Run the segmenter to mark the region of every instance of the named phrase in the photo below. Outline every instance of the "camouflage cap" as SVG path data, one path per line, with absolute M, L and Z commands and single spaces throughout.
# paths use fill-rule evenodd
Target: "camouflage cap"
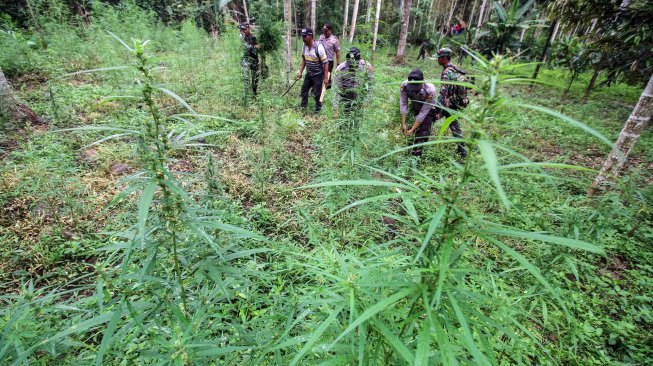
M 451 57 L 453 53 L 451 49 L 447 47 L 443 48 L 442 48 L 437 51 L 437 57 Z
M 347 53 L 346 56 L 347 59 L 353 58 L 355 60 L 360 60 L 361 56 L 360 50 L 356 47 L 351 47 Z

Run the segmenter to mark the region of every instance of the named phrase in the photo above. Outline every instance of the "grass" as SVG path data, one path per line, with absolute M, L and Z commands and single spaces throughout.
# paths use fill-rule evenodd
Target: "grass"
M 1 361 L 20 364 L 22 354 L 34 363 L 65 364 L 93 361 L 103 364 L 144 364 L 162 362 L 182 364 L 299 364 L 325 362 L 382 364 L 466 362 L 470 363 L 645 364 L 651 357 L 651 225 L 651 131 L 646 131 L 632 155 L 629 171 L 617 189 L 594 203 L 584 197 L 595 171 L 546 169 L 549 177 L 500 170 L 500 182 L 513 208 L 506 210 L 483 164 L 494 165 L 478 156 L 467 185 L 456 186 L 462 167 L 455 164 L 455 146 L 447 144 L 429 146 L 417 172 L 405 152 L 376 159 L 407 144 L 399 128 L 398 85 L 413 67 L 422 67 L 428 79 L 437 79 L 440 69 L 432 60 L 391 67 L 388 51 L 380 49 L 375 67 L 376 83 L 358 125 L 360 146 L 353 161 L 342 161 L 341 141 L 328 94 L 321 116 L 298 112 L 298 86 L 284 99 L 283 59 L 270 57 L 271 78 L 261 83 L 259 100 L 246 100 L 239 70 L 240 45 L 233 31 L 214 41 L 188 23 L 175 30 L 139 20 L 135 8 L 119 14 L 106 7 L 92 29 L 77 32 L 52 22 L 47 51 L 28 49 L 31 65 L 17 65 L 13 80 L 20 96 L 49 121 L 49 131 L 27 126 L 5 126 L 5 138 L 16 143 L 5 153 L 0 171 Z M 136 73 L 129 70 L 61 77 L 66 73 L 132 63 L 129 53 L 104 30 L 124 29 L 119 38 L 150 38 L 157 83 L 183 97 L 198 113 L 222 118 L 168 120 L 185 109 L 175 99 L 161 93 L 153 100 L 166 118 L 161 127 L 174 132 L 230 131 L 203 139 L 218 147 L 166 152 L 167 167 L 192 201 L 183 215 L 199 217 L 211 244 L 193 229 L 189 218 L 177 233 L 179 271 L 169 241 L 155 231 L 167 227 L 162 195 L 154 194 L 144 244 L 132 242 L 143 207 L 138 190 L 119 203 L 109 204 L 118 194 L 137 180 L 132 175 L 141 169 L 137 138 L 126 138 L 83 149 L 107 134 L 98 131 L 64 132 L 56 130 L 85 126 L 135 128 L 150 120 L 146 104 L 138 99 L 106 99 L 118 95 L 134 95 Z M 483 138 L 508 147 L 530 159 L 597 168 L 610 149 L 596 138 L 551 116 L 527 109 L 501 108 L 477 127 Z M 623 85 L 597 90 L 586 105 L 577 101 L 589 76 L 583 74 L 572 88 L 570 100 L 560 101 L 566 78 L 563 71 L 544 69 L 539 77 L 549 84 L 532 89 L 508 85 L 501 93 L 510 101 L 541 105 L 567 114 L 614 140 L 637 99 L 641 88 Z M 433 252 L 437 270 L 413 264 L 438 205 L 458 187 L 464 214 L 474 219 L 455 230 L 456 237 Z M 594 243 L 607 252 L 603 256 L 521 237 L 501 236 L 503 246 L 471 231 L 483 219 L 522 230 Z M 345 186 L 328 183 L 337 180 L 396 181 L 378 170 L 398 176 L 420 189 L 420 194 L 372 202 L 339 212 L 343 207 L 374 195 L 397 193 L 378 186 Z M 431 305 L 413 286 L 431 277 L 429 290 L 439 294 L 432 310 L 417 313 L 410 308 Z M 514 162 L 507 152 L 494 147 L 498 166 Z M 533 274 L 539 274 L 555 291 L 549 291 Z M 472 127 L 463 122 L 463 131 L 469 138 Z M 116 163 L 127 165 L 127 171 L 116 172 Z M 300 189 L 310 184 L 321 184 L 320 189 Z M 445 232 L 433 225 L 435 238 Z M 251 231 L 266 239 L 252 239 Z

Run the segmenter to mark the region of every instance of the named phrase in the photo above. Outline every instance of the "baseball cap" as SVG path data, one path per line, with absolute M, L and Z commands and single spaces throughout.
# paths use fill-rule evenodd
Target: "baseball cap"
M 314 34 L 313 30 L 309 27 L 304 27 L 306 28 L 302 28 L 301 33 L 301 35 L 302 37 L 310 35 L 314 35 Z
M 406 92 L 410 95 L 414 95 L 418 93 L 421 89 L 423 84 L 419 83 L 408 83 L 405 87 Z M 408 77 L 408 81 L 423 81 L 424 77 L 423 72 L 419 69 L 414 69 L 409 73 Z

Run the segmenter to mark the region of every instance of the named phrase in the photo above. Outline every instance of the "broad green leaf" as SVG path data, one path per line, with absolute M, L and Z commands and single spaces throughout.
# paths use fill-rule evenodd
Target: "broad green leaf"
M 540 162 L 526 162 L 522 163 L 516 163 L 499 166 L 499 169 L 527 168 L 533 167 L 536 168 L 547 168 L 566 169 L 587 171 L 592 172 L 596 172 L 596 170 L 590 168 L 579 166 L 567 164 L 558 163 Z
M 116 127 L 100 126 L 83 126 L 79 127 L 62 129 L 51 131 L 55 133 L 59 132 L 80 131 L 111 131 L 124 133 L 129 134 L 140 134 L 140 131 L 121 128 Z
M 115 312 L 107 312 L 93 318 L 80 322 L 69 327 L 62 331 L 35 344 L 24 353 L 28 354 L 35 349 L 46 344 L 63 338 L 73 334 L 78 334 L 86 332 L 98 326 L 111 320 L 115 316 Z
M 420 225 L 420 221 L 416 210 L 412 200 L 409 196 L 407 196 L 403 195 L 402 200 L 406 209 L 406 211 L 412 220 L 415 225 L 418 226 Z
M 122 314 L 122 307 L 120 303 L 117 308 L 103 333 L 103 337 L 98 351 L 96 356 L 95 363 L 96 366 L 102 365 L 103 358 L 110 345 L 114 333 L 118 323 L 121 318 Z
M 214 346 L 214 348 L 197 352 L 197 356 L 206 357 L 211 357 L 218 356 L 226 354 L 232 354 L 236 352 L 251 350 L 254 347 L 250 346 L 232 346 L 220 347 Z
M 371 307 L 367 309 L 336 338 L 329 347 L 329 349 L 332 347 L 346 335 L 357 327 L 362 323 L 366 321 L 378 313 L 384 310 L 398 301 L 404 298 L 416 290 L 413 288 L 409 288 L 401 291 L 393 295 L 382 300 Z
M 431 337 L 429 323 L 425 321 L 422 322 L 422 327 L 418 336 L 418 340 L 417 350 L 414 363 L 415 366 L 429 366 L 429 361 L 430 345 Z
M 319 188 L 323 187 L 344 186 L 372 186 L 391 187 L 409 190 L 415 190 L 412 187 L 404 184 L 392 182 L 376 180 L 345 180 L 341 181 L 332 181 L 320 183 L 305 185 L 296 189 Z
M 296 365 L 313 346 L 336 318 L 340 313 L 343 309 L 343 306 L 339 306 L 336 310 L 332 311 L 328 318 L 323 322 L 320 325 L 315 332 L 311 335 L 306 343 L 302 349 L 297 353 L 293 359 L 290 364 L 292 366 Z
M 89 144 L 82 147 L 81 149 L 86 149 L 93 146 L 103 143 L 103 142 L 118 138 L 125 136 L 131 135 L 133 133 L 119 133 L 121 134 L 116 134 L 108 136 Z
M 476 344 L 473 338 L 473 335 L 469 327 L 468 322 L 465 316 L 462 312 L 454 296 L 449 296 L 448 298 L 454 310 L 456 316 L 458 320 L 463 331 L 463 338 L 468 349 L 474 359 L 476 365 L 491 365 L 489 361 L 486 356 L 481 353 Z
M 445 213 L 448 205 L 441 205 L 431 219 L 427 232 L 423 240 L 422 239 L 422 244 L 412 263 L 414 263 L 417 261 L 424 251 L 430 240 L 434 234 L 436 230 L 440 224 Z
M 154 195 L 158 187 L 156 180 L 152 180 L 144 187 L 140 198 L 138 202 L 138 234 L 141 245 L 143 245 L 146 231 L 146 224 L 150 208 L 151 203 Z
M 441 144 L 450 143 L 469 142 L 465 139 L 455 138 L 448 139 L 440 139 L 412 145 L 397 149 L 392 151 L 372 160 L 374 162 L 395 154 L 413 149 L 415 147 L 421 147 Z
M 332 216 L 335 216 L 345 211 L 357 206 L 373 202 L 387 200 L 395 198 L 399 198 L 404 196 L 408 193 L 402 192 L 400 193 L 395 193 L 380 195 L 375 196 L 356 201 L 342 208 L 335 212 Z
M 494 228 L 489 228 L 491 229 L 484 230 L 484 232 L 496 235 L 513 237 L 532 240 L 545 242 L 562 245 L 570 248 L 583 250 L 598 254 L 605 255 L 605 251 L 601 248 L 597 246 L 587 242 L 579 240 L 543 234 L 512 229 Z
M 482 236 L 487 240 L 497 246 L 512 257 L 542 284 L 558 302 L 564 311 L 567 317 L 570 317 L 564 304 L 558 293 L 549 283 L 542 275 L 539 269 L 529 262 L 526 258 L 516 251 L 504 243 L 492 237 Z
M 408 364 L 413 364 L 415 358 L 413 354 L 403 342 L 379 319 L 373 319 L 370 321 L 376 331 L 377 330 L 383 336 L 388 345 L 392 347 L 398 355 L 402 357 Z
M 441 252 L 439 267 L 439 273 L 438 282 L 435 294 L 432 303 L 435 302 L 435 310 L 437 311 L 441 302 L 442 293 L 444 286 L 445 280 L 447 277 L 447 273 L 451 264 L 450 261 L 450 257 L 453 244 L 453 236 L 449 235 L 447 239 Z
M 161 87 L 157 87 L 157 89 L 168 95 L 174 99 L 191 112 L 191 113 L 196 114 L 195 110 L 188 104 L 185 100 L 175 93 L 165 88 Z
M 518 103 L 510 101 L 509 104 L 514 106 L 521 107 L 538 111 L 556 117 L 573 126 L 581 129 L 596 137 L 598 139 L 603 142 L 608 146 L 613 147 L 613 143 L 609 139 L 599 132 L 593 129 L 585 124 L 574 119 L 559 112 L 545 107 L 528 104 Z
M 79 71 L 62 75 L 61 77 L 65 77 L 83 74 L 86 74 L 100 72 L 108 71 L 121 70 L 129 68 L 129 66 L 116 66 L 112 67 L 108 67 L 93 69 Z
M 501 184 L 499 176 L 499 171 L 497 157 L 491 143 L 486 140 L 478 140 L 478 147 L 482 157 L 485 162 L 485 165 L 489 175 L 495 187 L 500 199 L 505 207 L 508 208 L 510 207 L 510 203 Z
M 131 52 L 134 52 L 134 49 L 133 49 L 125 42 L 120 38 L 113 33 L 109 31 L 106 32 L 108 33 L 117 40 L 125 47 Z

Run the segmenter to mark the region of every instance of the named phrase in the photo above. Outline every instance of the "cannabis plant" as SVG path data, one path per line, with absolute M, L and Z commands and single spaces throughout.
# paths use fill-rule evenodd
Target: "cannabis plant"
M 503 86 L 529 81 L 504 75 L 527 64 L 515 65 L 501 55 L 489 60 L 476 53 L 469 52 L 476 62 L 475 84 L 445 82 L 468 87 L 478 94 L 477 100 L 464 111 L 448 110 L 452 114 L 443 123 L 436 140 L 420 144 L 430 146 L 465 143 L 469 154 L 463 163 L 453 162 L 455 174 L 448 176 L 436 173 L 430 168 L 408 168 L 408 174 L 393 173 L 376 166 L 389 157 L 407 151 L 410 146 L 390 152 L 367 164 L 373 179 L 322 182 L 304 187 L 362 186 L 385 189 L 389 191 L 352 202 L 337 212 L 343 215 L 359 206 L 388 202 L 383 211 L 384 221 L 395 227 L 395 238 L 382 245 L 398 248 L 388 254 L 394 261 L 388 261 L 376 251 L 368 250 L 363 263 L 357 263 L 352 256 L 331 254 L 335 262 L 305 260 L 314 273 L 329 290 L 315 293 L 325 304 L 320 316 L 324 319 L 291 360 L 291 364 L 299 364 L 304 357 L 338 359 L 338 364 L 452 364 L 467 363 L 485 365 L 553 362 L 545 344 L 550 334 L 573 324 L 573 317 L 565 305 L 560 290 L 547 279 L 546 267 L 531 261 L 520 243 L 540 242 L 556 246 L 553 250 L 572 258 L 574 252 L 605 253 L 601 247 L 583 240 L 523 229 L 505 222 L 502 214 L 515 210 L 502 177 L 515 175 L 528 182 L 549 178 L 548 169 L 586 170 L 586 168 L 554 163 L 534 162 L 510 148 L 494 142 L 483 126 L 502 108 L 528 109 L 556 116 L 573 127 L 583 129 L 610 146 L 605 137 L 581 123 L 547 108 L 517 103 L 502 93 Z M 469 126 L 464 139 L 443 137 L 450 123 L 459 118 Z M 562 314 L 568 324 L 549 324 L 547 313 Z M 486 211 L 478 211 L 472 203 L 487 197 Z M 323 284 L 315 283 L 315 289 L 324 288 Z M 492 256 L 479 257 L 481 251 Z

